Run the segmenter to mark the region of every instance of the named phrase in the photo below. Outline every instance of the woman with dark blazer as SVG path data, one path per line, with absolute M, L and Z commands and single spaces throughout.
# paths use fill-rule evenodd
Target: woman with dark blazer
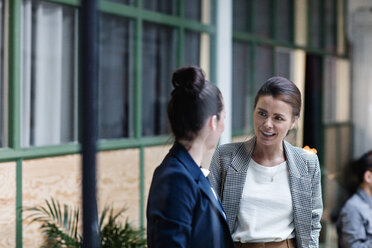
M 234 247 L 225 213 L 218 197 L 207 178 L 209 171 L 200 167 L 203 156 L 207 150 L 215 147 L 224 129 L 224 121 L 225 113 L 222 95 L 218 88 L 206 80 L 200 68 L 194 67 L 184 67 L 173 73 L 172 82 L 174 87 L 168 107 L 168 117 L 172 131 L 175 137 L 175 143 L 160 165 L 154 172 L 147 205 L 147 239 L 148 247 L 186 247 L 195 248 L 199 247 L 208 248 L 225 248 Z
M 274 77 L 269 79 L 260 89 L 255 99 L 253 116 L 255 136 L 246 142 L 226 144 L 217 148 L 213 157 L 210 169 L 210 179 L 220 197 L 228 219 L 236 247 L 248 248 L 253 247 L 319 247 L 320 221 L 323 209 L 321 191 L 321 176 L 319 164 L 316 154 L 294 146 L 284 140 L 289 130 L 293 128 L 300 114 L 301 102 L 301 94 L 297 87 L 290 81 L 282 77 Z

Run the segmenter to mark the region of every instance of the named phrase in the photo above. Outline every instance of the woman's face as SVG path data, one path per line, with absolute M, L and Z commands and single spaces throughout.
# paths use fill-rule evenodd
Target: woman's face
M 295 123 L 295 118 L 293 117 L 291 105 L 281 100 L 280 101 L 280 97 L 275 98 L 271 96 L 260 96 L 257 102 L 256 106 L 254 110 L 254 130 L 257 137 L 257 143 L 261 145 L 268 146 L 277 146 L 281 145 L 283 140 L 286 136 L 289 130 L 292 129 Z

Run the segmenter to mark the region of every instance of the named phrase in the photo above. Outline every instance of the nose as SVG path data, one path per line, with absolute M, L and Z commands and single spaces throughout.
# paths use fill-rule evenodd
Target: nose
M 274 125 L 272 125 L 272 120 L 269 118 L 268 117 L 265 121 L 264 126 L 266 128 L 270 128 Z

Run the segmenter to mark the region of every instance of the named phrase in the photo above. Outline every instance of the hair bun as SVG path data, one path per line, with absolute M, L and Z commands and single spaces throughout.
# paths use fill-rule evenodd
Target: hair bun
M 183 90 L 189 93 L 196 94 L 197 94 L 201 92 L 203 88 L 205 83 L 205 79 L 203 71 L 199 68 L 197 67 L 191 66 L 189 67 L 184 67 L 179 69 L 173 73 L 172 79 L 172 83 L 176 91 L 177 90 Z

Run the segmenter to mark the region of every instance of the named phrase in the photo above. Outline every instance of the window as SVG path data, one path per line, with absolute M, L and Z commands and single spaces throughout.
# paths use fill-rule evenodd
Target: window
M 120 3 L 128 5 L 134 5 L 135 0 L 107 0 L 113 2 Z
M 201 34 L 198 32 L 193 31 L 189 30 L 186 30 L 185 35 L 185 42 L 184 51 L 185 61 L 185 65 L 200 65 L 200 52 L 201 38 Z
M 178 0 L 143 0 L 142 2 L 143 6 L 145 9 L 154 11 L 166 14 L 173 15 L 178 15 L 178 11 L 177 13 L 178 7 Z
M 4 84 L 4 2 L 0 0 L 0 147 L 6 147 L 7 145 L 7 128 L 6 121 L 7 123 L 6 112 L 7 101 L 6 92 L 6 88 Z
M 233 45 L 233 66 L 232 95 L 233 95 L 232 102 L 233 107 L 232 110 L 232 126 L 233 130 L 245 131 L 248 132 L 252 130 L 251 121 L 251 114 L 253 110 L 252 92 L 251 71 L 252 66 L 251 53 L 252 46 L 248 43 L 239 42 L 235 41 Z
M 272 8 L 272 0 L 254 0 L 253 3 L 253 11 L 254 9 L 253 18 L 253 33 L 257 34 L 257 35 L 266 37 L 270 37 L 272 33 L 271 26 L 272 22 L 272 18 L 269 18 L 273 15 L 271 14 Z
M 287 48 L 277 47 L 275 50 L 275 75 L 284 77 L 289 79 L 293 81 L 293 70 L 294 66 L 293 62 L 294 58 L 293 59 L 294 54 L 291 50 Z
M 144 72 L 142 76 L 142 87 L 143 91 L 142 98 L 142 124 L 143 130 L 142 135 L 147 136 L 160 135 L 169 133 L 169 130 L 166 111 L 170 93 L 172 89 L 171 80 L 172 72 L 177 68 L 177 36 L 176 29 L 169 27 L 146 22 L 144 23 L 143 42 L 143 54 L 142 59 L 143 63 L 142 67 Z
M 23 147 L 53 145 L 77 141 L 77 105 L 78 101 L 77 90 L 78 81 L 77 68 L 77 30 L 77 12 L 75 8 L 52 3 L 33 0 L 23 0 L 22 39 L 22 64 L 21 83 L 22 87 L 21 98 L 21 143 Z
M 259 88 L 265 83 L 267 79 L 273 76 L 273 51 L 272 47 L 265 45 L 257 45 L 254 49 L 254 67 L 255 71 L 254 84 L 254 95 L 258 92 Z
M 349 107 L 350 99 L 349 93 L 350 91 L 350 82 L 349 67 L 348 60 L 330 57 L 325 58 L 324 70 L 323 99 L 324 99 L 323 110 L 323 122 L 326 123 L 347 122 L 350 121 L 350 105 Z
M 337 47 L 337 28 L 338 9 L 337 4 L 341 4 L 342 1 L 332 0 L 314 0 L 308 2 L 309 6 L 309 26 L 308 41 L 310 46 L 314 48 L 321 49 L 331 53 L 336 53 Z
M 134 21 L 126 18 L 106 14 L 102 14 L 100 19 L 101 23 L 99 39 L 99 107 L 99 138 L 104 139 L 134 137 L 134 129 L 133 124 L 134 114 L 133 93 L 134 81 L 133 70 L 134 46 L 133 42 L 134 26 Z
M 291 47 L 293 43 L 293 22 L 294 0 L 288 0 L 279 1 L 275 0 L 254 0 L 250 1 L 240 0 L 233 0 L 233 88 L 232 127 L 234 135 L 247 134 L 253 130 L 252 126 L 253 122 L 252 120 L 254 97 L 261 86 L 265 83 L 267 79 L 275 75 L 281 75 L 290 79 L 292 75 L 291 68 L 292 59 L 288 47 Z M 287 47 L 282 44 L 288 44 Z
M 275 27 L 275 38 L 279 40 L 280 41 L 289 43 L 293 41 L 293 34 L 292 36 L 293 30 L 293 4 L 292 0 L 279 0 L 281 1 L 277 1 L 277 8 Z

